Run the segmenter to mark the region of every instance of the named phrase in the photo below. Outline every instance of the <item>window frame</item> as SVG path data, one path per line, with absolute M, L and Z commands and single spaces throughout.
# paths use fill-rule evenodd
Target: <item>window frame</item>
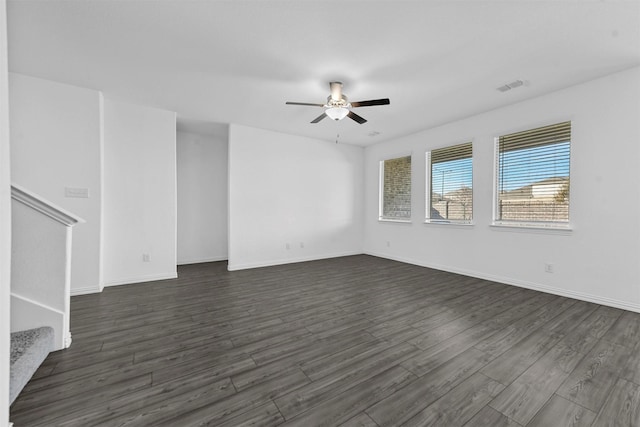
M 568 221 L 546 221 L 524 220 L 508 220 L 498 219 L 499 215 L 500 192 L 499 188 L 500 184 L 500 140 L 501 136 L 524 132 L 555 125 L 561 124 L 565 122 L 570 122 L 571 132 L 571 137 L 569 141 L 569 181 L 571 177 L 572 168 L 571 155 L 574 137 L 573 128 L 574 122 L 573 118 L 561 118 L 554 120 L 520 127 L 506 131 L 500 132 L 499 135 L 494 137 L 493 199 L 492 208 L 492 221 L 490 226 L 499 229 L 518 231 L 530 231 L 556 233 L 571 232 L 573 228 L 571 210 L 571 190 L 569 193 Z
M 379 160 L 379 166 L 378 170 L 379 180 L 378 191 L 379 189 L 378 220 L 379 222 L 394 223 L 401 223 L 406 224 L 412 222 L 413 208 L 413 181 L 414 163 L 412 153 L 405 153 L 390 156 Z M 409 178 L 411 186 L 410 197 L 410 214 L 408 218 L 399 218 L 383 217 L 384 205 L 384 167 L 386 161 L 399 159 L 409 157 L 411 162 L 411 168 Z
M 473 191 L 474 183 L 473 171 L 474 167 L 474 139 L 469 139 L 462 142 L 454 143 L 441 147 L 429 149 L 425 154 L 425 216 L 424 223 L 429 224 L 439 224 L 453 226 L 474 226 L 474 220 L 473 203 L 474 195 Z M 443 220 L 431 218 L 432 184 L 432 151 L 461 146 L 461 145 L 470 144 L 471 148 L 471 165 L 472 179 L 471 183 L 472 197 L 472 202 L 471 217 L 469 220 L 451 219 L 443 219 Z

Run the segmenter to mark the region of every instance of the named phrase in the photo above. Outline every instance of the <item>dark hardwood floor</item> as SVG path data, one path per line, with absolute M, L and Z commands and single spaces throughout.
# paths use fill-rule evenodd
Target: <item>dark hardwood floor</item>
M 364 255 L 234 272 L 226 272 L 226 262 L 179 267 L 179 279 L 108 288 L 101 294 L 72 297 L 72 348 L 51 354 L 10 409 L 14 426 L 179 426 L 202 425 L 229 426 L 500 426 L 640 426 L 640 314 Z

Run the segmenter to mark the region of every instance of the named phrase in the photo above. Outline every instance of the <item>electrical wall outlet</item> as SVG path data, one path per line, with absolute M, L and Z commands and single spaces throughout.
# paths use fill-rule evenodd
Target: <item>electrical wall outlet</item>
M 548 273 L 554 273 L 554 265 L 549 263 L 545 263 L 545 272 Z
M 142 254 L 142 261 L 145 262 L 150 262 L 150 255 L 145 253 L 146 254 Z

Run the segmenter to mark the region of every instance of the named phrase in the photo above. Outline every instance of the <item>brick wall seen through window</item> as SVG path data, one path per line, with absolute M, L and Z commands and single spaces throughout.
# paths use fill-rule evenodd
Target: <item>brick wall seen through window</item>
M 410 220 L 411 216 L 411 156 L 385 160 L 381 162 L 382 187 L 381 192 L 381 206 L 380 219 Z

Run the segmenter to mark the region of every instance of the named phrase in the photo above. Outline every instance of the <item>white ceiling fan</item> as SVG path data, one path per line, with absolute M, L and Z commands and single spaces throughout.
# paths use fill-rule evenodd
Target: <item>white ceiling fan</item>
M 342 119 L 348 117 L 360 124 L 367 122 L 367 120 L 353 112 L 351 108 L 355 108 L 367 106 L 386 105 L 390 104 L 390 100 L 387 98 L 373 100 L 354 102 L 349 102 L 347 96 L 342 93 L 343 82 L 329 82 L 331 95 L 327 97 L 327 102 L 323 104 L 316 103 L 286 102 L 287 105 L 315 106 L 324 108 L 325 110 L 321 115 L 314 119 L 311 123 L 317 123 L 327 117 L 337 121 Z

